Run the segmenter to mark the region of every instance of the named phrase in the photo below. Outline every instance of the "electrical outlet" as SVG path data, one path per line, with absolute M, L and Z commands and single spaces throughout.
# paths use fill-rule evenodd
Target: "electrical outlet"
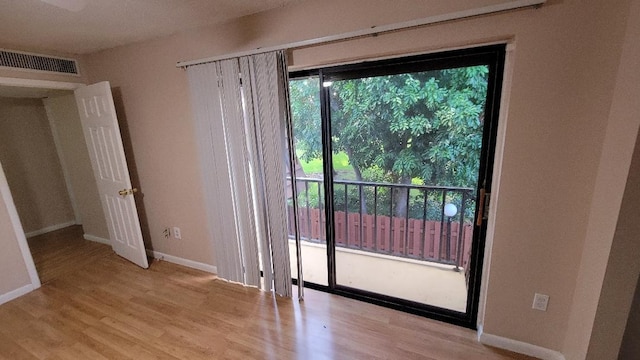
M 165 227 L 167 228 L 164 228 L 162 233 L 163 233 L 164 238 L 167 239 L 171 236 L 171 229 L 169 227 Z
M 173 230 L 174 238 L 179 240 L 180 238 L 181 240 L 181 231 L 179 227 L 173 227 Z
M 535 293 L 532 308 L 536 310 L 544 311 L 548 310 L 547 309 L 549 298 L 549 296 L 544 294 Z

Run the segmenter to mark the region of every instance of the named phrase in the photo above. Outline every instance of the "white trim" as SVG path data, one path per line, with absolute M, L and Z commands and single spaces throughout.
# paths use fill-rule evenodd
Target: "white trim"
M 29 79 L 6 77 L 0 77 L 0 85 L 5 86 L 13 86 L 33 88 L 37 88 L 57 90 L 74 90 L 87 85 L 81 83 L 69 82 L 65 82 L 42 80 Z
M 77 73 L 72 73 L 52 71 L 48 70 L 30 69 L 17 67 L 5 66 L 0 66 L 0 70 L 5 70 L 22 72 L 40 74 L 49 74 L 53 75 L 64 76 L 81 77 L 79 64 L 75 60 Z M 16 51 L 11 51 L 14 52 Z
M 25 233 L 25 237 L 28 238 L 40 235 L 61 229 L 71 226 L 76 225 L 76 221 L 74 220 L 75 221 L 71 221 L 54 225 L 43 228 L 38 230 L 32 231 L 28 233 Z
M 24 231 L 15 206 L 3 169 L 0 163 L 0 197 L 3 199 L 8 212 L 21 253 L 31 281 L 32 290 L 40 287 L 41 283 L 31 254 L 27 242 Z
M 490 346 L 538 358 L 544 360 L 565 360 L 565 356 L 560 352 L 535 345 L 495 335 L 484 333 L 482 327 L 478 327 L 478 339 L 480 343 Z
M 62 170 L 66 188 L 67 188 L 68 195 L 73 211 L 76 225 L 82 224 L 81 216 L 71 181 L 71 177 L 69 173 L 68 166 L 65 158 L 60 140 L 60 137 L 50 105 L 48 102 L 43 100 L 42 102 L 46 113 L 56 150 Z
M 26 285 L 21 287 L 4 294 L 0 295 L 0 305 L 1 305 L 19 297 L 28 293 L 34 290 L 35 289 L 33 285 L 32 284 L 28 284 Z
M 217 274 L 217 267 L 212 265 L 207 264 L 166 254 L 160 252 L 147 249 L 146 251 L 147 255 L 159 260 L 163 260 L 169 262 L 187 267 L 203 271 L 214 274 Z
M 479 329 L 484 322 L 487 296 L 487 292 L 491 270 L 493 243 L 495 231 L 498 206 L 499 204 L 500 188 L 502 177 L 502 168 L 508 118 L 510 99 L 514 68 L 516 47 L 515 42 L 507 42 L 505 57 L 500 105 L 500 111 L 498 117 L 498 126 L 495 144 L 493 164 L 492 185 L 492 190 L 489 208 L 485 241 L 484 257 L 479 298 L 477 321 Z
M 82 237 L 86 240 L 95 242 L 100 243 L 111 246 L 112 245 L 110 240 L 105 238 L 100 237 L 85 233 Z
M 279 45 L 255 49 L 223 55 L 188 61 L 182 61 L 175 64 L 178 68 L 201 64 L 216 61 L 274 51 L 312 46 L 325 43 L 342 41 L 362 37 L 401 30 L 451 21 L 498 13 L 506 11 L 535 6 L 540 6 L 546 3 L 546 0 L 514 0 L 514 1 L 461 11 L 432 16 L 420 19 L 386 25 L 372 27 L 364 29 L 340 34 L 306 40 Z

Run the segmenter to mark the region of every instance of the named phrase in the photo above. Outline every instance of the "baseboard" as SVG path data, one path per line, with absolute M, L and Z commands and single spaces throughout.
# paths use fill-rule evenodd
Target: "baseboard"
M 160 252 L 147 249 L 147 255 L 159 260 L 163 260 L 169 262 L 187 267 L 203 271 L 214 274 L 217 274 L 217 267 L 212 265 L 207 264 L 166 254 Z
M 50 232 L 64 228 L 71 226 L 76 225 L 76 221 L 75 220 L 51 226 L 50 226 L 37 230 L 26 233 L 25 232 L 25 237 L 29 238 L 35 236 L 41 235 Z
M 557 351 L 531 344 L 503 337 L 495 335 L 484 333 L 481 325 L 478 329 L 478 338 L 479 342 L 485 345 L 491 346 L 538 358 L 544 360 L 566 360 L 563 354 Z
M 4 294 L 0 295 L 0 305 L 10 301 L 28 293 L 34 290 L 34 286 L 31 284 L 29 284 Z
M 111 243 L 109 239 L 104 238 L 88 234 L 84 234 L 83 237 L 86 240 L 100 243 L 105 244 L 111 246 Z

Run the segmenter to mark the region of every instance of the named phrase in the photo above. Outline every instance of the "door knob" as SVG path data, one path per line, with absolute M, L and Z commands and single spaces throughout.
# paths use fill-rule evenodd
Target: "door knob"
M 133 188 L 131 189 L 125 189 L 118 191 L 119 195 L 123 196 L 130 195 L 137 192 L 138 191 L 137 188 Z

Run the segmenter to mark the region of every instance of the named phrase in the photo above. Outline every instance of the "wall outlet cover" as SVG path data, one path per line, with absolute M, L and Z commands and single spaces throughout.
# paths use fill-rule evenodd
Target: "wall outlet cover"
M 547 308 L 549 300 L 549 296 L 544 294 L 536 293 L 535 292 L 532 308 L 536 310 L 545 311 L 547 310 Z

